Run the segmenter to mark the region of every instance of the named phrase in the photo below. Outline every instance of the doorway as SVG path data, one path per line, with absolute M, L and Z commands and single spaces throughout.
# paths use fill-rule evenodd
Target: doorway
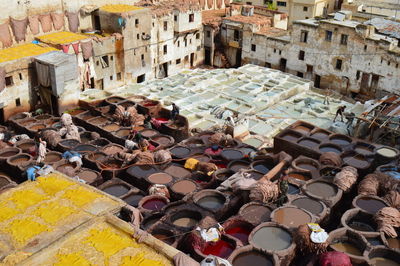
M 58 110 L 59 110 L 58 107 L 58 98 L 52 94 L 51 95 L 51 112 L 54 116 L 58 116 L 59 115 Z
M 320 88 L 321 78 L 321 76 L 319 75 L 315 75 L 314 83 L 314 87 L 319 88 Z
M 167 62 L 163 64 L 162 65 L 163 68 L 165 73 L 165 77 L 168 77 L 168 62 Z
M 0 124 L 4 124 L 5 122 L 4 112 L 4 108 L 0 108 Z
M 206 47 L 205 50 L 205 64 L 207 65 L 211 65 L 211 53 L 210 48 Z
M 281 58 L 280 61 L 279 70 L 283 72 L 287 71 L 286 70 L 286 68 L 287 60 L 285 58 Z
M 241 65 L 242 53 L 241 49 L 238 49 L 236 55 L 236 67 L 240 67 Z
M 194 59 L 195 55 L 196 54 L 192 53 L 190 55 L 190 67 L 193 67 L 194 65 Z

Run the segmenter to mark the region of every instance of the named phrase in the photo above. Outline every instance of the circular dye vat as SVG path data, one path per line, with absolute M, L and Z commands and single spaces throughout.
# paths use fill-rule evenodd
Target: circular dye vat
M 263 174 L 265 174 L 269 172 L 270 170 L 268 166 L 267 167 L 266 163 L 261 161 L 262 162 L 254 162 L 252 168 L 257 171 Z
M 265 175 L 261 173 L 256 171 L 250 171 L 246 173 L 249 174 L 249 178 L 256 179 L 254 180 L 259 180 Z
M 155 213 L 150 216 L 149 216 L 143 220 L 141 224 L 141 228 L 144 230 L 146 230 L 152 226 L 154 224 L 160 220 L 163 216 L 164 215 L 159 213 Z
M 144 196 L 140 194 L 133 194 L 128 196 L 123 199 L 125 202 L 131 206 L 136 207 L 138 207 L 138 205 L 140 201 Z
M 158 136 L 153 138 L 152 139 L 152 140 L 163 146 L 167 146 L 173 144 L 174 142 L 170 137 L 164 136 Z
M 18 165 L 22 163 L 28 162 L 31 158 L 32 157 L 27 154 L 19 154 L 14 156 L 9 159 L 9 163 L 13 165 Z
M 356 216 L 355 218 L 350 219 L 350 220 L 347 224 L 349 227 L 353 229 L 358 231 L 371 232 L 375 232 L 376 228 L 376 226 L 368 221 L 367 220 L 359 219 L 361 218 Z
M 371 264 L 371 265 L 378 266 L 399 266 L 400 264 L 397 262 L 393 260 L 387 258 L 381 257 L 375 257 L 369 260 Z
M 328 138 L 330 134 L 328 132 L 322 131 L 317 131 L 310 136 L 312 137 L 319 140 L 324 140 Z
M 356 206 L 369 213 L 375 214 L 376 213 L 381 209 L 388 206 L 382 201 L 374 198 L 364 197 L 360 197 L 362 198 L 357 199 L 355 203 Z
M 369 166 L 370 165 L 369 163 L 363 156 L 359 155 L 350 155 L 345 157 L 344 156 L 343 161 L 344 163 L 350 166 L 352 166 L 356 168 L 365 168 Z
M 20 151 L 19 149 L 15 148 L 6 148 L 2 151 L 0 151 L 0 157 L 4 158 L 11 157 L 17 155 Z
M 263 141 L 259 139 L 255 138 L 249 138 L 245 140 L 242 142 L 248 145 L 258 148 L 259 147 L 263 144 Z
M 333 152 L 339 154 L 343 151 L 337 146 L 330 144 L 322 144 L 324 145 L 320 145 L 319 149 L 322 153 L 329 152 Z
M 289 248 L 292 242 L 292 237 L 288 231 L 282 228 L 278 227 L 269 226 L 265 226 L 260 228 L 255 232 L 253 234 L 250 241 L 257 247 L 267 250 L 277 251 L 282 250 Z
M 291 173 L 287 175 L 290 177 L 298 180 L 305 181 L 312 179 L 310 177 L 303 174 L 297 173 Z
M 33 131 L 38 131 L 47 127 L 46 126 L 45 124 L 35 124 L 29 127 L 29 129 Z
M 225 203 L 225 199 L 223 196 L 219 195 L 209 195 L 201 198 L 196 201 L 197 204 L 202 207 L 211 210 L 217 210 L 221 209 L 224 205 Z
M 157 169 L 149 165 L 136 165 L 138 166 L 133 166 L 128 169 L 127 172 L 129 174 L 137 178 L 145 178 L 153 174 L 158 172 Z
M 214 255 L 225 259 L 229 257 L 234 250 L 235 246 L 228 242 L 221 239 L 222 240 L 220 240 L 216 242 L 207 242 L 204 249 L 203 248 L 202 253 L 205 255 Z
M 59 142 L 59 145 L 63 146 L 70 149 L 74 147 L 79 144 L 81 143 L 77 140 L 73 139 L 69 139 L 67 140 L 63 140 Z
M 387 238 L 389 237 L 386 238 L 388 245 L 388 247 L 395 249 L 400 249 L 400 238 Z
M 130 133 L 130 130 L 128 129 L 121 129 L 115 132 L 116 137 L 117 136 L 123 138 L 127 137 Z
M 191 172 L 183 167 L 175 164 L 172 164 L 170 165 L 163 171 L 173 177 L 181 179 L 184 178 L 191 176 Z
M 160 133 L 156 130 L 150 129 L 145 129 L 140 132 L 141 133 L 143 137 L 148 138 L 150 138 Z
M 301 135 L 292 133 L 287 133 L 283 135 L 282 134 L 281 138 L 287 141 L 296 142 L 298 139 L 302 137 Z
M 378 154 L 388 158 L 393 158 L 397 156 L 397 151 L 393 149 L 386 147 L 381 148 L 377 149 L 377 152 Z
M 306 190 L 312 194 L 319 197 L 324 198 L 328 198 L 332 197 L 336 195 L 338 191 L 337 187 L 328 183 L 322 182 L 315 182 L 313 183 L 307 184 Z
M 170 151 L 172 155 L 173 156 L 177 158 L 182 158 L 180 159 L 186 158 L 190 155 L 191 151 L 190 149 L 185 147 L 178 146 L 173 148 Z
M 292 129 L 303 134 L 308 134 L 312 129 L 304 125 L 300 125 Z
M 269 208 L 260 204 L 255 203 L 251 203 L 246 206 L 243 206 L 240 211 L 240 215 L 248 221 L 255 224 L 259 224 L 263 222 L 267 222 L 271 220 L 271 218 L 270 218 L 272 210 Z
M 331 142 L 337 145 L 342 146 L 346 146 L 350 144 L 351 143 L 351 139 L 344 135 L 335 135 L 337 136 L 332 136 L 330 139 Z
M 28 151 L 33 148 L 36 148 L 36 145 L 34 141 L 27 141 L 29 142 L 24 142 L 20 144 L 16 144 L 17 148 L 19 148 L 23 151 Z
M 372 155 L 374 151 L 375 147 L 373 145 L 366 143 L 360 142 L 356 144 L 355 149 L 356 153 L 367 156 Z
M 305 162 L 301 161 L 303 162 L 297 162 L 296 165 L 297 167 L 305 170 L 314 171 L 318 170 L 318 167 L 315 165 L 309 162 Z
M 113 155 L 123 151 L 124 149 L 124 147 L 114 144 L 110 144 L 106 146 L 102 149 L 102 153 L 103 152 L 108 155 Z
M 166 200 L 159 198 L 151 198 L 147 200 L 142 204 L 142 208 L 153 211 L 159 211 L 167 204 Z
M 102 191 L 116 197 L 122 197 L 120 196 L 124 195 L 130 190 L 129 187 L 123 185 L 115 184 L 117 185 L 112 185 L 105 188 Z
M 293 200 L 291 204 L 298 207 L 306 210 L 313 214 L 317 215 L 321 213 L 324 209 L 324 208 L 323 204 L 316 200 L 309 198 L 299 198 L 294 200 Z
M 225 234 L 232 236 L 238 239 L 245 245 L 247 245 L 249 236 L 252 230 L 249 228 L 241 226 L 233 226 L 235 227 L 231 227 L 225 230 Z
M 167 184 L 173 181 L 173 177 L 168 174 L 164 173 L 157 173 L 153 174 L 148 177 L 148 181 L 154 184 Z
M 96 181 L 98 176 L 96 172 L 89 170 L 85 170 L 79 173 L 78 172 L 78 177 L 84 180 L 86 183 L 90 184 Z
M 281 224 L 285 225 L 292 228 L 296 228 L 300 225 L 304 224 L 309 223 L 312 221 L 312 217 L 307 213 L 305 211 L 298 208 L 288 207 L 282 207 L 274 211 L 273 218 L 273 220 L 278 223 Z
M 296 195 L 300 193 L 300 189 L 299 187 L 289 183 L 288 186 L 288 194 L 291 195 Z
M 366 238 L 367 241 L 373 246 L 384 245 L 384 244 L 379 237 L 374 237 L 376 238 Z
M 79 145 L 74 148 L 74 151 L 76 151 L 80 153 L 89 152 L 97 150 L 97 147 L 93 145 L 87 144 L 81 144 L 83 145 Z
M 230 163 L 228 167 L 231 171 L 236 172 L 237 172 L 241 169 L 248 169 L 250 167 L 248 162 L 242 161 L 234 161 Z
M 152 232 L 151 235 L 156 238 L 170 245 L 172 245 L 175 241 L 175 237 L 174 237 L 172 232 L 162 231 L 155 231 L 157 232 Z
M 243 158 L 243 155 L 241 151 L 240 150 L 230 149 L 224 149 L 221 153 L 221 155 L 224 159 L 228 161 L 239 160 Z
M 362 256 L 362 250 L 360 250 L 357 246 L 352 243 L 347 241 L 342 241 L 344 242 L 337 242 L 333 244 L 330 245 L 334 250 L 349 254 L 356 256 Z
M 251 265 L 258 266 L 273 266 L 274 264 L 270 257 L 260 252 L 253 250 L 255 251 L 249 251 L 241 253 L 234 258 L 232 264 L 234 266 L 247 266 Z
M 118 124 L 112 123 L 113 124 L 109 124 L 101 127 L 106 131 L 109 132 L 114 132 L 120 129 L 120 126 Z
M 175 214 L 171 217 L 171 221 L 173 225 L 186 228 L 190 228 L 195 226 L 202 218 L 201 214 L 199 212 L 188 210 L 182 210 Z
M 95 118 L 91 118 L 91 119 L 87 121 L 90 123 L 97 126 L 100 125 L 104 124 L 109 121 L 107 120 L 109 119 L 107 119 L 103 117 L 93 117 Z
M 185 195 L 192 192 L 196 190 L 197 188 L 196 184 L 193 181 L 189 180 L 181 180 L 179 181 L 178 181 L 172 185 L 171 190 L 175 192 L 176 193 Z
M 305 147 L 313 149 L 317 147 L 318 145 L 319 147 L 320 142 L 316 140 L 310 139 L 303 139 L 299 141 L 298 144 Z

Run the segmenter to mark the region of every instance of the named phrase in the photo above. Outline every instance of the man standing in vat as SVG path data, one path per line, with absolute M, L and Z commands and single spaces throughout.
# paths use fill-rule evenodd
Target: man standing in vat
M 180 112 L 180 108 L 174 103 L 172 103 L 171 119 L 171 120 L 175 121 L 177 114 L 178 116 Z
M 341 122 L 345 122 L 343 120 L 343 114 L 346 108 L 346 106 L 340 106 L 337 110 L 335 117 L 333 121 L 334 122 L 335 122 L 338 115 L 340 115 L 341 119 Z
M 325 96 L 323 104 L 325 104 L 329 105 L 329 97 L 330 97 L 332 93 L 330 88 L 328 88 L 325 93 Z

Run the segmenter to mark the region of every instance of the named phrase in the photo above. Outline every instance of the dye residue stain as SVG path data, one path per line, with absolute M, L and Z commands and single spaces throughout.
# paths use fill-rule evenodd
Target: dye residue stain
M 57 262 L 52 265 L 54 266 L 91 266 L 92 264 L 88 261 L 79 253 L 71 253 L 69 254 L 58 254 L 57 256 L 58 260 Z
M 102 197 L 98 194 L 90 191 L 82 187 L 79 187 L 75 189 L 70 189 L 66 191 L 65 192 L 62 196 L 62 198 L 69 200 L 74 204 L 80 207 L 92 202 L 96 199 L 100 197 Z
M 226 230 L 225 229 L 225 233 L 234 237 L 238 239 L 245 245 L 249 244 L 248 243 L 248 238 L 251 232 L 251 230 L 247 228 L 238 226 L 237 227 L 233 227 Z
M 42 205 L 32 212 L 32 214 L 41 218 L 48 223 L 52 225 L 54 225 L 61 221 L 72 214 L 76 212 L 76 210 L 70 207 L 61 205 L 57 202 L 53 202 L 47 203 Z
M 133 266 L 131 265 L 140 266 L 164 266 L 165 264 L 160 261 L 155 260 L 148 258 L 146 258 L 146 254 L 142 252 L 140 253 L 139 253 L 134 256 L 127 256 L 123 257 L 122 262 L 120 265 L 121 266 Z
M 23 190 L 16 191 L 6 200 L 13 202 L 18 209 L 22 210 L 26 210 L 28 207 L 33 206 L 44 200 L 48 199 L 48 197 L 42 194 L 40 194 L 30 189 L 27 189 Z
M 218 242 L 212 243 L 214 242 L 209 242 L 207 243 L 205 248 L 202 251 L 203 254 L 208 255 L 214 255 L 223 258 L 228 258 L 231 253 L 233 252 L 234 248 L 234 246 L 227 242 L 223 240 L 219 240 Z
M 358 256 L 362 256 L 362 251 L 354 245 L 348 242 L 340 242 L 332 245 L 333 248 L 339 251 L 353 255 Z
M 39 234 L 49 230 L 49 228 L 48 227 L 33 220 L 29 218 L 26 218 L 22 219 L 17 219 L 12 221 L 4 230 L 9 233 L 10 233 L 12 237 L 18 244 L 23 245 L 29 240 L 35 236 L 39 235 Z
M 0 207 L 0 222 L 6 221 L 6 220 L 10 219 L 19 213 L 15 208 L 11 208 L 6 206 L 3 204 L 1 204 Z

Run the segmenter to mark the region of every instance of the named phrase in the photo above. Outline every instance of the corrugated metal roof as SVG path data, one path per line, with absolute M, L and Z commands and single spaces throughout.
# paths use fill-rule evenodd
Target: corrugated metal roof
M 400 39 L 400 23 L 398 22 L 380 18 L 374 18 L 370 20 L 365 22 L 366 25 L 370 25 L 374 26 L 379 33 L 387 35 L 395 38 Z
M 68 60 L 71 56 L 75 57 L 75 55 L 69 55 L 64 53 L 60 51 L 55 51 L 35 57 L 35 59 L 43 63 L 46 63 L 52 65 L 59 65 Z

